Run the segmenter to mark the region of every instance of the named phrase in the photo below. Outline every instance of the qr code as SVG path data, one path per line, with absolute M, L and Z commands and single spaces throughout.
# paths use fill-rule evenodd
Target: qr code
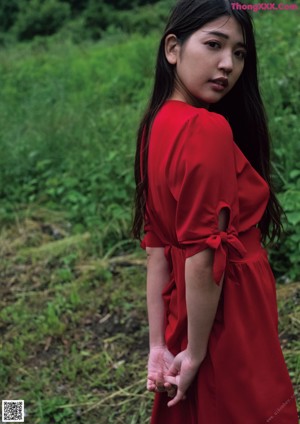
M 2 400 L 2 421 L 3 423 L 8 422 L 24 422 L 24 400 Z

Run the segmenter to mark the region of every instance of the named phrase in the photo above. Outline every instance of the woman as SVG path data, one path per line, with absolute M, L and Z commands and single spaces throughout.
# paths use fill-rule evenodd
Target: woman
M 156 392 L 151 424 L 258 424 L 267 423 L 298 424 L 294 394 L 278 339 L 275 282 L 262 241 L 276 238 L 280 232 L 280 209 L 270 181 L 269 137 L 257 80 L 256 52 L 251 19 L 245 11 L 233 9 L 229 0 L 181 0 L 174 8 L 159 47 L 154 87 L 150 104 L 139 128 L 136 159 L 136 213 L 133 228 L 134 235 L 139 239 L 143 224 L 145 233 L 142 245 L 148 253 L 147 298 L 150 338 L 150 349 L 148 365 L 148 390 Z

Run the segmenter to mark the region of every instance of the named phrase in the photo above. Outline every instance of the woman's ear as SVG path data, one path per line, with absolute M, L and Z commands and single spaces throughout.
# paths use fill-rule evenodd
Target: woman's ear
M 167 60 L 171 65 L 175 65 L 177 62 L 179 54 L 180 49 L 180 45 L 178 40 L 176 36 L 173 34 L 169 34 L 165 39 L 165 55 Z

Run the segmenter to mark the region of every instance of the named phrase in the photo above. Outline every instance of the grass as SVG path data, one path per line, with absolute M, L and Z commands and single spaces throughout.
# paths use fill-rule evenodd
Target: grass
M 1 291 L 1 369 L 1 399 L 24 398 L 28 417 L 32 423 L 74 423 L 76 419 L 91 423 L 123 422 L 140 422 L 141 417 L 148 417 L 150 398 L 145 393 L 145 362 L 147 354 L 147 329 L 144 296 L 144 284 L 145 260 L 135 254 L 102 259 L 90 253 L 96 247 L 87 235 L 65 237 L 56 241 L 54 236 L 49 235 L 49 228 L 55 227 L 57 232 L 64 232 L 64 223 L 50 223 L 43 218 L 25 219 L 16 226 L 2 230 Z M 123 419 L 130 407 L 134 410 L 129 421 Z M 35 233 L 35 246 L 31 247 L 33 228 Z
M 16 224 L 2 228 L 0 272 L 1 277 L 0 294 L 1 319 L 0 372 L 1 385 L 0 394 L 2 399 L 25 399 L 26 422 L 46 424 L 51 423 L 72 424 L 76 423 L 103 424 L 112 423 L 129 424 L 148 423 L 153 398 L 145 390 L 147 348 L 147 325 L 145 303 L 145 258 L 138 248 L 128 255 L 120 246 L 106 256 L 98 257 L 96 242 L 89 233 L 74 237 L 68 233 L 67 223 L 62 216 L 36 210 L 34 215 L 20 218 Z M 300 379 L 300 346 L 298 338 L 300 322 L 300 290 L 297 284 L 278 285 L 278 295 L 280 319 L 280 336 L 289 370 L 299 397 Z

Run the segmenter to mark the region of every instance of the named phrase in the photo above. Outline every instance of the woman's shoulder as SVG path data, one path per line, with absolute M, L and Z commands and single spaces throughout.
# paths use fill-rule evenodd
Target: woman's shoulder
M 222 138 L 225 136 L 232 138 L 232 133 L 231 128 L 227 120 L 220 114 L 208 110 L 204 108 L 198 108 L 177 100 L 168 100 L 161 109 L 158 116 L 158 124 L 162 125 L 166 127 L 171 127 L 174 131 L 182 133 L 187 132 L 191 135 L 198 135 L 222 136 Z
M 223 161 L 226 157 L 234 155 L 234 144 L 232 132 L 229 124 L 225 118 L 221 115 L 203 108 L 197 108 L 180 101 L 171 100 L 166 102 L 160 110 L 156 117 L 151 130 L 151 142 L 152 148 L 157 150 L 157 155 L 163 156 L 165 151 L 167 159 L 173 158 L 178 166 L 177 159 L 183 162 L 186 160 L 191 163 L 195 162 L 197 164 L 201 158 L 207 164 L 212 162 Z

